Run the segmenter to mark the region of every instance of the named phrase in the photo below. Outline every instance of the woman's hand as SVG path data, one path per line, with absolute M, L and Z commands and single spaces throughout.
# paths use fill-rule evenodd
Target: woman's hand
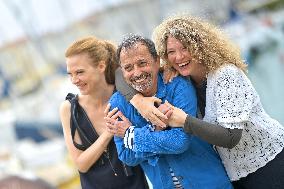
M 166 100 L 165 105 L 166 105 L 171 108 L 172 113 L 171 114 L 171 115 L 168 120 L 168 122 L 169 126 L 174 127 L 184 127 L 184 125 L 187 115 L 182 109 L 175 107 L 172 105 L 167 101 Z
M 161 112 L 155 107 L 155 104 L 159 105 L 161 104 L 161 100 L 159 98 L 153 97 L 145 97 L 140 94 L 136 94 L 130 101 L 130 102 L 137 110 L 142 116 L 144 118 L 152 123 L 153 125 L 164 128 L 166 127 L 166 120 L 168 119 L 166 115 L 165 115 Z
M 163 79 L 164 83 L 167 83 L 172 81 L 174 77 L 178 76 L 179 73 L 172 67 L 168 64 L 165 64 L 163 67 Z
M 170 118 L 170 117 L 172 113 L 172 108 L 165 104 L 160 104 L 160 107 L 159 105 L 158 110 L 162 113 L 168 117 L 166 118 Z M 165 129 L 165 128 L 157 126 L 155 128 L 156 131 L 160 131 Z M 165 120 L 165 123 L 168 127 L 168 120 L 169 119 Z
M 110 103 L 105 110 L 105 116 L 104 118 L 106 122 L 107 130 L 107 131 L 116 136 L 123 138 L 126 130 L 132 125 L 130 121 L 124 116 L 122 112 L 118 111 L 117 107 L 116 109 L 115 107 L 112 111 L 108 112 L 110 107 Z M 123 121 L 119 121 L 119 117 L 121 120 Z

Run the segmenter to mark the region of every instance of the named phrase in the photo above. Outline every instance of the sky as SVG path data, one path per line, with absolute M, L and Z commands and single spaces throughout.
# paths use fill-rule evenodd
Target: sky
M 4 43 L 12 42 L 20 38 L 27 36 L 39 36 L 44 33 L 51 32 L 55 32 L 61 30 L 71 23 L 81 19 L 91 14 L 95 11 L 98 11 L 109 5 L 114 5 L 122 2 L 127 0 L 0 0 L 0 10 L 1 14 L 0 19 L 0 46 L 6 45 Z

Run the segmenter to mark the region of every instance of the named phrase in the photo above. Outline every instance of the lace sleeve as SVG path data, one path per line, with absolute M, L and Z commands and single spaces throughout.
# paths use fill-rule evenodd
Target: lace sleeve
M 250 114 L 252 110 L 254 98 L 254 91 L 250 82 L 243 72 L 237 68 L 230 66 L 220 70 L 218 77 L 217 75 L 216 84 L 215 98 L 216 102 L 216 109 L 217 121 L 224 127 L 233 129 L 234 128 L 243 129 L 244 123 L 248 121 Z

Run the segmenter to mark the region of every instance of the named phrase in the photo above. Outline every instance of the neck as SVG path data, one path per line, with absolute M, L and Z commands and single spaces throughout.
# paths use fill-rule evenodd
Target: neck
M 206 78 L 206 72 L 205 68 L 201 68 L 197 73 L 198 74 L 193 74 L 190 76 L 192 80 L 196 83 L 197 87 L 198 85 L 199 87 Z
M 87 99 L 87 103 L 99 108 L 102 107 L 104 107 L 108 102 L 113 93 L 114 87 L 114 85 L 106 85 L 105 87 L 101 87 L 100 89 L 95 91 L 92 93 L 88 95 Z
M 157 93 L 158 87 L 158 81 L 156 81 L 155 83 L 154 81 L 153 87 L 148 91 L 141 93 L 144 95 L 142 96 L 149 97 L 153 96 Z

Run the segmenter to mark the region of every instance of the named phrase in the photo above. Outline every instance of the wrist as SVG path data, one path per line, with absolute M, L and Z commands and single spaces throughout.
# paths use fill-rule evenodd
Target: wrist
M 136 107 L 138 103 L 142 100 L 143 96 L 139 93 L 137 93 L 137 95 L 136 93 L 130 101 L 131 104 L 135 107 Z
M 107 130 L 103 132 L 101 136 L 108 140 L 113 138 L 114 135 L 108 131 Z
M 191 119 L 191 116 L 189 115 L 187 115 L 184 125 L 184 129 L 186 133 L 192 134 L 193 133 L 192 130 L 190 123 Z
M 182 119 L 181 126 L 184 127 L 186 120 L 188 117 L 188 116 L 184 111 L 182 117 L 181 121 Z

